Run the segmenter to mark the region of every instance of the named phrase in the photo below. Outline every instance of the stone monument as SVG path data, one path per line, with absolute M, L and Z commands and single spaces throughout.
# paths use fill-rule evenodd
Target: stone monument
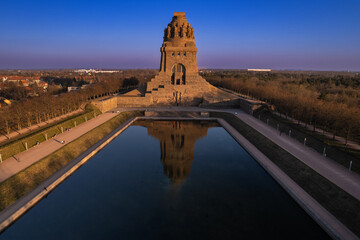
M 219 97 L 223 100 L 228 100 L 233 97 L 209 84 L 206 80 L 199 75 L 197 65 L 197 48 L 195 42 L 194 29 L 187 20 L 184 12 L 175 12 L 172 20 L 164 30 L 164 34 L 162 47 L 160 48 L 161 56 L 160 70 L 158 75 L 149 82 L 146 89 L 145 97 L 149 97 L 152 104 L 156 104 L 193 105 L 197 105 L 206 101 L 210 102 Z
M 232 93 L 226 92 L 215 87 L 208 83 L 204 78 L 199 75 L 197 65 L 197 49 L 195 41 L 194 29 L 187 20 L 184 12 L 175 12 L 171 22 L 167 26 L 164 30 L 163 43 L 160 49 L 161 55 L 160 68 L 159 72 L 145 87 L 134 90 L 117 97 L 117 105 L 124 107 L 156 106 L 159 105 L 196 105 L 194 106 L 204 105 L 228 103 L 233 101 L 237 101 L 238 97 Z M 100 107 L 106 103 L 100 102 L 95 104 Z

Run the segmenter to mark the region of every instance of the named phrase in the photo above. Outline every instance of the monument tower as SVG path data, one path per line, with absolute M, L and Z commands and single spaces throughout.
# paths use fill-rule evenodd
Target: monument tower
M 164 30 L 164 41 L 162 46 L 160 50 L 161 52 L 161 59 L 160 72 L 167 72 L 171 73 L 171 83 L 175 85 L 186 85 L 186 69 L 187 71 L 187 75 L 197 75 L 197 64 L 196 57 L 197 49 L 195 43 L 194 30 L 191 26 L 186 20 L 185 13 L 181 12 L 182 13 L 175 12 L 172 20 Z
M 184 12 L 175 12 L 171 22 L 164 29 L 163 43 L 160 49 L 161 55 L 160 68 L 159 72 L 151 81 L 147 83 L 145 87 L 141 87 L 119 96 L 116 101 L 118 106 L 132 107 L 164 105 L 204 105 L 228 103 L 239 98 L 238 96 L 221 90 L 211 85 L 203 78 L 199 75 L 197 65 L 197 48 L 195 42 L 195 38 L 194 29 L 187 20 Z
M 147 85 L 145 96 L 150 98 L 150 104 L 157 104 L 196 105 L 205 101 L 211 102 L 214 98 L 219 98 L 227 100 L 231 99 L 228 94 L 212 86 L 198 74 L 197 61 L 196 57 L 197 51 L 195 40 L 194 29 L 187 20 L 184 12 L 175 12 L 171 22 L 167 26 L 164 30 L 164 34 L 162 47 L 160 48 L 161 56 L 160 70 L 158 75 L 153 78 Z

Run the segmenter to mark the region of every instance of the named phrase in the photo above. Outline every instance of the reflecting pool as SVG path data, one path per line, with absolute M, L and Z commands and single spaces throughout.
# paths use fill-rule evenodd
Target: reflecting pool
M 330 239 L 327 235 L 222 127 L 212 121 L 153 121 L 144 120 L 136 122 L 114 140 L 38 204 L 0 235 L 0 239 Z

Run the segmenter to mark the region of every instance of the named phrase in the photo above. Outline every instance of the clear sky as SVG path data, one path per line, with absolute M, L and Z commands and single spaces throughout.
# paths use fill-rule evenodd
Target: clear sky
M 162 42 L 164 29 L 171 20 L 174 11 L 185 11 L 187 19 L 195 29 L 195 38 L 198 49 L 198 67 L 217 68 L 234 68 L 238 69 L 255 68 L 324 70 L 343 70 L 360 71 L 360 0 L 306 0 L 262 1 L 258 0 L 236 1 L 223 0 L 219 1 L 128 1 L 90 0 L 86 1 L 68 0 L 0 0 L 1 13 L 0 28 L 0 69 L 97 68 L 158 68 L 160 61 L 160 49 Z

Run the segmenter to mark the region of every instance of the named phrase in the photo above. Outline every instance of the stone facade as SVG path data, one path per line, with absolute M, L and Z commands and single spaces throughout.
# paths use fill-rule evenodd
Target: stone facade
M 113 97 L 103 98 L 105 99 L 95 100 L 91 102 L 91 103 L 98 108 L 101 112 L 105 112 L 115 108 L 118 106 L 118 102 L 117 98 Z
M 149 100 L 151 105 L 198 105 L 202 103 L 210 103 L 220 100 L 227 101 L 234 97 L 214 87 L 198 74 L 197 61 L 196 57 L 197 51 L 195 42 L 194 29 L 187 21 L 184 12 L 175 12 L 172 20 L 164 30 L 163 44 L 160 49 L 161 57 L 160 69 L 159 74 L 148 83 L 145 95 Z

